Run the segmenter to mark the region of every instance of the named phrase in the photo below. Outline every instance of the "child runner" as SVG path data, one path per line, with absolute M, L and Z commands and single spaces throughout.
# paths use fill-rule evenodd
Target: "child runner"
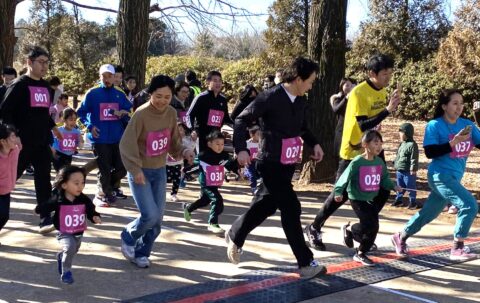
M 464 242 L 467 237 L 474 219 L 478 212 L 478 205 L 475 197 L 460 183 L 465 171 L 467 159 L 474 146 L 480 149 L 480 132 L 473 122 L 461 117 L 464 107 L 463 97 L 459 90 L 444 90 L 441 94 L 436 106 L 433 119 L 427 123 L 423 143 L 426 157 L 433 160 L 428 167 L 427 179 L 431 192 L 420 211 L 411 218 L 402 231 L 392 235 L 392 241 L 397 255 L 408 256 L 408 251 L 406 240 L 417 233 L 427 224 L 437 217 L 445 206 L 449 202 L 458 208 L 457 219 L 454 229 L 453 240 L 450 256 L 450 260 L 466 260 L 478 257 L 464 248 Z
M 407 190 L 409 193 L 409 201 L 408 208 L 413 209 L 417 208 L 416 195 L 416 175 L 418 168 L 418 159 L 419 157 L 418 146 L 413 137 L 414 133 L 414 126 L 410 123 L 403 123 L 399 129 L 400 140 L 402 142 L 398 148 L 396 157 L 394 163 L 394 167 L 396 171 L 397 185 L 404 189 L 398 193 L 392 206 L 403 206 L 403 196 Z
M 9 219 L 10 205 L 10 192 L 14 189 L 17 176 L 17 165 L 20 151 L 22 147 L 19 139 L 15 133 L 15 129 L 11 126 L 6 124 L 0 123 L 0 230 L 3 228 Z
M 171 191 L 169 199 L 172 202 L 177 202 L 178 200 L 177 196 L 180 182 L 182 165 L 183 161 L 182 159 L 178 160 L 169 155 L 167 157 L 166 170 L 167 168 L 167 183 L 172 183 Z M 182 140 L 182 146 L 189 147 L 185 145 L 183 140 L 185 137 L 186 128 L 184 124 L 180 122 L 177 122 L 178 131 L 180 136 Z
M 249 151 L 251 159 L 251 163 L 247 166 L 245 171 L 245 175 L 249 180 L 251 189 L 253 194 L 254 194 L 257 188 L 257 180 L 260 178 L 255 166 L 256 164 L 256 159 L 259 149 L 260 131 L 258 126 L 254 126 L 249 129 L 250 138 L 247 142 L 247 147 Z
M 53 107 L 52 112 L 52 117 L 57 125 L 62 122 L 62 116 L 64 109 L 68 108 L 68 95 L 61 93 L 57 102 Z
M 378 131 L 372 130 L 365 132 L 361 140 L 362 146 L 365 150 L 363 154 L 355 157 L 342 174 L 336 183 L 334 190 L 336 202 L 342 202 L 342 195 L 346 188 L 352 208 L 361 222 L 353 224 L 349 230 L 350 223 L 342 226 L 342 232 L 344 239 L 344 244 L 351 249 L 354 246 L 353 239 L 360 243 L 353 258 L 356 261 L 368 266 L 374 266 L 373 262 L 366 254 L 371 248 L 376 238 L 379 228 L 379 224 L 378 211 L 373 202 L 374 197 L 378 194 L 380 187 L 390 191 L 395 188 L 398 192 L 401 189 L 390 180 L 388 171 L 384 161 L 378 156 L 382 150 L 382 136 Z
M 53 165 L 56 172 L 57 172 L 63 167 L 71 164 L 73 155 L 77 150 L 83 143 L 83 139 L 80 131 L 76 127 L 76 122 L 78 117 L 75 110 L 69 108 L 65 108 L 62 115 L 64 123 L 65 124 L 57 129 L 62 133 L 63 138 L 62 140 L 54 139 L 53 148 Z
M 160 234 L 166 199 L 166 168 L 165 168 L 167 153 L 176 158 L 181 155 L 193 162 L 193 151 L 183 148 L 177 125 L 177 115 L 175 110 L 169 105 L 172 97 L 175 83 L 169 76 L 160 75 L 153 77 L 147 91 L 150 95 L 150 100 L 138 108 L 133 115 L 120 142 L 120 151 L 123 162 L 128 172 L 128 181 L 136 204 L 140 212 L 140 216 L 125 226 L 121 234 L 121 250 L 125 258 L 142 269 L 150 266 L 149 257 L 155 240 Z
M 193 203 L 183 203 L 184 213 L 184 217 L 187 222 L 191 220 L 191 213 L 197 209 L 210 204 L 210 212 L 208 220 L 208 230 L 216 234 L 221 234 L 225 232 L 218 224 L 218 217 L 223 211 L 224 206 L 223 202 L 223 198 L 217 189 L 223 184 L 224 178 L 224 166 L 229 170 L 237 170 L 238 166 L 237 162 L 231 158 L 229 154 L 223 150 L 225 137 L 220 131 L 214 131 L 207 136 L 207 149 L 201 151 L 195 161 L 199 166 L 200 170 L 200 174 L 198 179 L 201 186 L 201 197 Z
M 82 193 L 85 186 L 86 175 L 82 168 L 75 166 L 66 166 L 59 172 L 54 183 L 54 189 L 48 203 L 40 205 L 36 208 L 37 212 L 45 211 L 50 212 L 54 211 L 53 221 L 55 228 L 59 231 L 57 238 L 62 247 L 62 251 L 57 254 L 57 260 L 58 272 L 61 276 L 61 282 L 71 285 L 74 281 L 71 270 L 73 258 L 77 253 L 80 247 L 83 233 L 87 227 L 86 219 L 89 219 L 92 223 L 101 224 L 100 214 L 96 210 L 92 200 Z

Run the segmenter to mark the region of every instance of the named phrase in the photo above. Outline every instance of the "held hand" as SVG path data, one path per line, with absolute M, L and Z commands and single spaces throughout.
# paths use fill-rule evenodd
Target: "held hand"
M 128 115 L 129 113 L 128 111 L 124 110 L 116 111 L 115 109 L 114 114 L 115 116 L 120 117 L 125 116 L 123 115 Z
M 186 149 L 182 154 L 183 158 L 187 161 L 189 165 L 192 165 L 195 157 L 195 153 L 190 149 Z
M 390 113 L 396 110 L 400 102 L 400 93 L 397 88 L 393 93 L 390 99 L 389 103 L 386 108 Z
M 97 127 L 93 126 L 91 130 L 92 136 L 95 138 L 99 138 L 100 134 L 100 130 Z
M 57 127 L 54 127 L 52 130 L 52 131 L 57 139 L 60 141 L 64 140 L 63 139 L 63 136 L 61 132 L 59 131 Z
M 400 186 L 396 185 L 394 188 L 395 191 L 398 192 L 402 192 L 403 190 Z
M 461 142 L 468 141 L 470 138 L 470 133 L 469 133 L 462 135 L 462 131 L 461 131 L 455 135 L 453 139 L 449 142 L 451 147 L 453 148 L 454 147 L 459 143 Z
M 250 156 L 247 151 L 241 151 L 237 156 L 237 160 L 240 166 L 245 166 L 250 164 L 251 163 Z
M 143 173 L 144 172 L 140 172 L 136 174 L 134 178 L 134 182 L 137 184 L 141 185 L 145 185 L 145 177 Z
M 313 149 L 313 155 L 310 156 L 310 158 L 316 162 L 316 163 L 322 161 L 324 154 L 323 150 L 319 144 L 316 144 Z
M 102 222 L 101 218 L 98 216 L 93 216 L 93 218 L 92 218 L 94 223 L 97 224 L 101 224 Z
M 339 203 L 342 202 L 342 196 L 335 196 L 334 198 L 335 202 Z

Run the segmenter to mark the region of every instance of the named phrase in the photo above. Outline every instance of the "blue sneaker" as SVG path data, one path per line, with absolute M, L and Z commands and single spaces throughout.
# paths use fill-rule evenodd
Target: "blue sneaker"
M 61 276 L 61 281 L 66 284 L 73 284 L 74 282 L 73 276 L 71 272 L 72 271 L 68 271 L 64 273 Z
M 61 276 L 62 272 L 62 264 L 63 252 L 60 252 L 56 254 L 57 262 L 57 266 L 58 272 Z

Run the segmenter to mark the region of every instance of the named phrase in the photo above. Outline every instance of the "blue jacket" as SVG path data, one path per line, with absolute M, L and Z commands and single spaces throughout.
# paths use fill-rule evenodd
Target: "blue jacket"
M 116 87 L 106 88 L 103 83 L 99 83 L 98 85 L 92 88 L 87 92 L 83 101 L 80 107 L 77 111 L 78 116 L 81 122 L 86 126 L 90 132 L 94 125 L 100 131 L 99 138 L 94 138 L 91 132 L 88 133 L 88 137 L 93 143 L 110 144 L 119 143 L 124 131 L 124 127 L 121 119 L 117 119 L 108 114 L 108 118 L 105 118 L 105 114 L 101 116 L 101 108 L 108 113 L 108 108 L 107 103 L 110 105 L 118 106 L 118 110 L 123 110 L 130 111 L 132 105 L 128 100 L 124 92 L 120 89 Z

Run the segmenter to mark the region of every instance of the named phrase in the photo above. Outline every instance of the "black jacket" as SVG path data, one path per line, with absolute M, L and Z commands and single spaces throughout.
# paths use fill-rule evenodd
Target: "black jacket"
M 195 98 L 192 104 L 189 109 L 188 114 L 188 118 L 190 123 L 189 127 L 197 131 L 199 137 L 205 137 L 214 130 L 220 130 L 220 127 L 210 126 L 207 124 L 210 110 L 214 110 L 223 111 L 224 114 L 223 119 L 221 124 L 233 125 L 233 122 L 230 118 L 228 111 L 228 106 L 226 98 L 222 94 L 218 94 L 215 98 L 213 91 L 204 91 Z
M 237 154 L 241 151 L 248 151 L 246 143 L 245 128 L 254 121 L 258 120 L 260 125 L 261 135 L 259 146 L 259 153 L 256 159 L 276 162 L 280 162 L 280 158 L 282 145 L 282 139 L 291 138 L 301 136 L 305 143 L 312 147 L 318 143 L 317 138 L 308 130 L 306 119 L 307 105 L 305 96 L 297 97 L 293 104 L 282 85 L 278 85 L 273 88 L 263 92 L 235 119 L 234 138 L 235 150 Z
M 15 126 L 18 131 L 17 135 L 21 138 L 23 146 L 43 146 L 51 144 L 53 141 L 51 129 L 56 126 L 49 113 L 49 107 L 30 107 L 30 91 L 29 87 L 44 87 L 48 89 L 50 99 L 49 102 L 51 106 L 53 100 L 54 92 L 50 87 L 48 82 L 44 80 L 35 80 L 25 75 L 23 75 L 8 87 L 0 108 L 0 115 L 4 122 Z

